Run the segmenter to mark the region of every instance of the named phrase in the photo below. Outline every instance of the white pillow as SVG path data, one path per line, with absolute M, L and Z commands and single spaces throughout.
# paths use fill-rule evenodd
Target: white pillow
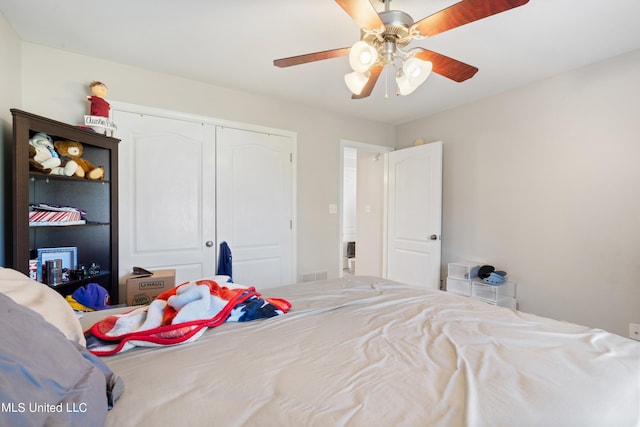
M 85 347 L 86 343 L 81 325 L 73 310 L 63 297 L 58 293 L 47 285 L 34 281 L 18 271 L 7 268 L 0 267 L 0 291 L 17 303 L 32 309 L 44 317 L 44 319 L 58 328 L 68 339 L 76 342 Z

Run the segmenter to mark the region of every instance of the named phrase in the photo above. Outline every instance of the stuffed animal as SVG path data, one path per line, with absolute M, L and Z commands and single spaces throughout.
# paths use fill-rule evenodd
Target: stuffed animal
M 104 179 L 104 168 L 101 166 L 96 166 L 86 159 L 82 158 L 83 152 L 83 147 L 80 142 L 67 140 L 57 141 L 54 144 L 56 149 L 61 156 L 66 157 L 77 163 L 78 167 L 75 172 L 75 176 L 82 177 L 93 180 L 100 180 Z
M 90 90 L 92 95 L 88 96 L 86 100 L 90 102 L 90 115 L 94 116 L 109 117 L 110 105 L 104 98 L 107 96 L 108 91 L 106 85 L 103 83 L 98 81 L 94 81 L 89 84 Z
M 29 141 L 30 146 L 29 150 L 30 168 L 36 171 L 53 175 L 57 175 L 72 176 L 78 168 L 78 164 L 74 161 L 70 160 L 63 165 L 59 155 L 55 150 L 54 144 L 52 138 L 45 133 L 36 133 Z
M 33 145 L 29 144 L 29 166 L 31 171 L 40 172 L 44 174 L 49 174 L 52 170 L 49 168 L 45 168 L 42 164 L 35 160 L 37 154 L 37 150 Z

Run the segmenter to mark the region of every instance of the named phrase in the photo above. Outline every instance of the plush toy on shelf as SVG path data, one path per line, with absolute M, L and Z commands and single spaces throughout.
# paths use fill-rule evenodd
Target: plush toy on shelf
M 29 144 L 29 167 L 31 171 L 39 172 L 44 174 L 48 174 L 51 172 L 51 168 L 46 168 L 39 162 L 35 160 L 37 153 L 36 149 L 33 145 Z
M 89 86 L 92 95 L 86 97 L 90 104 L 90 115 L 93 116 L 109 117 L 110 108 L 110 104 L 104 99 L 107 95 L 108 90 L 105 84 L 101 82 L 97 81 L 93 81 Z
M 93 180 L 100 180 L 104 179 L 104 168 L 101 166 L 96 166 L 86 159 L 82 158 L 83 152 L 83 147 L 80 142 L 67 140 L 63 140 L 54 142 L 54 145 L 60 156 L 71 159 L 68 161 L 74 161 L 78 166 L 74 176 L 83 177 Z
M 78 165 L 74 160 L 69 160 L 63 164 L 59 154 L 56 152 L 52 138 L 47 134 L 43 132 L 34 134 L 29 141 L 29 149 L 30 169 L 35 171 L 53 175 L 57 175 L 72 176 L 78 170 Z

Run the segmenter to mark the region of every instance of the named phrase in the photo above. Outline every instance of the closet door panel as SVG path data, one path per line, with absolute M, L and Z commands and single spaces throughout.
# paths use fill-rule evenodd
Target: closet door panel
M 153 251 L 191 250 L 200 248 L 201 220 L 200 194 L 202 190 L 202 165 L 192 161 L 201 155 L 201 142 L 181 135 L 150 133 L 136 135 L 134 141 L 134 159 L 136 166 L 133 171 L 134 197 L 133 201 L 134 225 L 136 236 L 133 246 L 134 253 L 141 253 Z M 170 173 L 162 166 L 172 163 L 178 165 L 194 164 L 179 171 L 174 168 Z
M 152 269 L 176 268 L 176 283 L 197 279 L 215 274 L 215 139 L 214 127 L 195 122 L 113 110 L 114 121 L 118 124 L 118 134 L 122 139 L 121 172 L 120 213 L 121 227 L 120 277 L 130 272 L 134 265 Z M 214 243 L 207 247 L 208 240 Z
M 233 263 L 233 278 L 236 283 L 264 288 L 293 282 L 292 271 L 292 163 L 291 159 L 292 141 L 289 137 L 221 127 L 217 131 L 217 226 L 218 242 L 226 241 L 231 248 Z

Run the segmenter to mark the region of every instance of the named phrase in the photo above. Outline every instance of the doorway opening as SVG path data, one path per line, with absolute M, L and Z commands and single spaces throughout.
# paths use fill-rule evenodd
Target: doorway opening
M 382 146 L 343 140 L 341 144 L 341 199 L 339 253 L 339 277 L 356 274 L 382 276 L 382 270 L 384 221 L 385 215 L 384 197 L 385 189 L 385 167 L 384 154 L 393 151 L 392 147 Z

